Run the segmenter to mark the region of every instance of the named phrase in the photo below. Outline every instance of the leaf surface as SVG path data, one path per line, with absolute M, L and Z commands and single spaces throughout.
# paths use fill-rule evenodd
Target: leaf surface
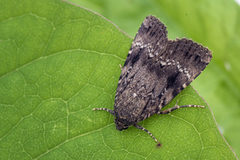
M 115 94 L 119 77 L 121 72 L 119 64 L 123 65 L 132 41 L 132 39 L 121 31 L 113 24 L 99 15 L 75 5 L 60 1 L 49 0 L 43 1 L 30 0 L 26 1 L 8 1 L 0 0 L 0 51 L 0 100 L 0 151 L 1 159 L 136 159 L 208 159 L 215 158 L 219 159 L 234 158 L 234 154 L 222 137 L 217 127 L 211 112 L 206 103 L 191 86 L 187 88 L 176 97 L 166 108 L 170 108 L 179 100 L 179 105 L 192 104 L 205 105 L 207 108 L 184 108 L 167 115 L 155 115 L 140 123 L 142 125 L 153 133 L 156 138 L 160 140 L 162 146 L 158 149 L 152 138 L 146 133 L 133 127 L 120 132 L 115 127 L 113 116 L 106 112 L 92 111 L 92 108 L 103 107 L 113 109 Z

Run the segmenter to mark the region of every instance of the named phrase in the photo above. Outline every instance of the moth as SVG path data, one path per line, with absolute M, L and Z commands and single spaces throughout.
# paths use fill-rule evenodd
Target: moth
M 146 17 L 137 33 L 129 51 L 119 79 L 117 90 L 115 98 L 114 111 L 106 108 L 95 108 L 92 110 L 105 110 L 114 116 L 116 127 L 116 129 L 120 131 L 127 128 L 132 125 L 137 128 L 146 131 L 157 143 L 157 139 L 146 129 L 137 123 L 150 117 L 155 114 L 167 114 L 179 108 L 190 107 L 205 107 L 198 105 L 190 105 L 178 106 L 177 104 L 173 107 L 166 110 L 162 110 L 167 104 L 185 88 L 202 72 L 212 59 L 212 55 L 211 51 L 201 45 L 196 43 L 191 40 L 185 38 L 173 40 L 168 40 L 166 26 L 161 21 L 154 16 L 150 16 Z

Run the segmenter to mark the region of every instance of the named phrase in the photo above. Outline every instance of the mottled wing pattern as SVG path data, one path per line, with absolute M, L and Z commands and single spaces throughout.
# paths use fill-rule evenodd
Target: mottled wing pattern
M 145 119 L 158 112 L 167 104 L 188 85 L 202 72 L 213 56 L 209 50 L 194 42 L 185 38 L 174 40 L 168 40 L 166 28 L 164 24 L 159 21 L 155 16 L 148 16 L 142 24 L 133 42 L 129 52 L 119 80 L 115 101 L 114 110 L 116 119 L 122 123 L 129 126 L 135 124 L 144 119 Z

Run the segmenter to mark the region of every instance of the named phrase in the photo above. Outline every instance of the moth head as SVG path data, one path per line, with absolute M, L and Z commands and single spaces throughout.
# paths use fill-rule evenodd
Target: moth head
M 116 129 L 120 131 L 124 129 L 126 129 L 130 126 L 128 125 L 127 125 L 121 122 L 116 119 L 115 118 Z

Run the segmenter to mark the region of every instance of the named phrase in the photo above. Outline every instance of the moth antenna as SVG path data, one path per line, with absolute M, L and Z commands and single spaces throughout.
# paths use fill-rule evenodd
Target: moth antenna
M 163 111 L 158 112 L 157 114 L 166 114 L 170 113 L 175 110 L 180 108 L 191 107 L 196 107 L 203 108 L 206 106 L 196 105 L 189 105 L 179 106 L 177 105 L 178 101 L 177 101 L 174 107 L 168 109 Z
M 113 115 L 114 115 L 114 111 L 111 110 L 106 108 L 93 108 L 93 110 L 104 110 L 108 112 Z
M 140 125 L 136 124 L 134 124 L 135 127 L 142 130 L 146 132 L 157 142 L 159 141 L 152 135 L 152 133 Z

